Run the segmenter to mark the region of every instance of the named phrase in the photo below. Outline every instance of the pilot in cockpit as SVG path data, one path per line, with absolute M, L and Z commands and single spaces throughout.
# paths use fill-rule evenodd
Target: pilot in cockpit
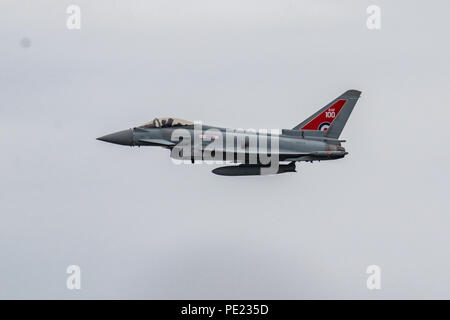
M 161 122 L 161 127 L 171 127 L 174 121 L 173 118 L 169 118 L 167 119 L 162 119 Z
M 152 121 L 139 126 L 139 128 L 166 128 L 182 126 L 190 126 L 194 124 L 193 122 L 185 120 L 174 118 L 168 117 L 164 117 L 166 118 L 154 118 Z

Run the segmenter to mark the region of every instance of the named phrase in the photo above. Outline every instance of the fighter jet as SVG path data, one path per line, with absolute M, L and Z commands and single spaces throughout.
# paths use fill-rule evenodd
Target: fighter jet
M 306 161 L 310 162 L 343 158 L 348 153 L 341 145 L 345 140 L 339 140 L 342 131 L 362 92 L 355 90 L 348 90 L 291 129 L 282 129 L 276 132 L 272 130 L 230 129 L 206 125 L 199 123 L 170 117 L 156 118 L 149 122 L 139 126 L 107 135 L 97 138 L 99 140 L 125 146 L 157 146 L 170 150 L 170 156 L 179 161 L 194 163 L 198 161 L 209 161 L 230 164 L 212 170 L 216 175 L 235 176 L 277 174 L 296 171 L 296 162 Z

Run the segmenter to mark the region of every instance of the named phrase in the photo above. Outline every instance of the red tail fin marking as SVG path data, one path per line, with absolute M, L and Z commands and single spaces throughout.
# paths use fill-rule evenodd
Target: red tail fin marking
M 302 127 L 301 130 L 314 130 L 327 131 L 330 126 L 344 105 L 348 100 L 338 100 L 326 110 L 315 118 Z

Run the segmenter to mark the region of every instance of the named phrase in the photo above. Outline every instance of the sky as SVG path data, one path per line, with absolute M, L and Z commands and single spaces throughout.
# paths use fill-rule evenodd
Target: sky
M 450 299 L 449 128 L 450 83 L 448 1 L 381 1 L 219 0 L 44 1 L 4 0 L 0 3 L 0 169 L 0 299 Z M 159 148 L 131 148 L 97 141 L 96 137 L 142 124 L 156 117 L 170 116 L 222 127 L 241 128 L 291 128 L 349 88 L 363 92 L 342 134 L 348 154 L 343 160 L 297 164 L 297 173 L 258 177 L 225 177 L 212 174 L 212 165 L 175 165 L 169 158 L 169 151 Z M 381 290 L 367 289 L 367 266 L 378 265 L 381 271 Z M 81 29 L 67 29 L 67 6 L 74 4 L 81 9 Z M 381 8 L 381 30 L 369 30 L 366 24 L 370 4 Z M 81 268 L 81 289 L 69 290 L 66 285 L 70 264 Z

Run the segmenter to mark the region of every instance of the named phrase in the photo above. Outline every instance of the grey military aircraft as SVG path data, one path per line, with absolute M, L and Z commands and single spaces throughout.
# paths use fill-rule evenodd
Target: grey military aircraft
M 348 154 L 341 144 L 346 141 L 338 139 L 361 93 L 356 90 L 349 90 L 344 93 L 320 109 L 305 120 L 291 129 L 285 129 L 275 132 L 267 130 L 237 129 L 229 129 L 201 124 L 175 118 L 157 118 L 140 126 L 117 132 L 97 138 L 99 140 L 116 144 L 130 146 L 159 146 L 170 150 L 172 158 L 182 161 L 189 162 L 201 161 L 224 162 L 230 165 L 217 168 L 211 171 L 219 175 L 234 176 L 276 174 L 296 171 L 295 163 L 302 161 L 315 161 L 341 159 Z

